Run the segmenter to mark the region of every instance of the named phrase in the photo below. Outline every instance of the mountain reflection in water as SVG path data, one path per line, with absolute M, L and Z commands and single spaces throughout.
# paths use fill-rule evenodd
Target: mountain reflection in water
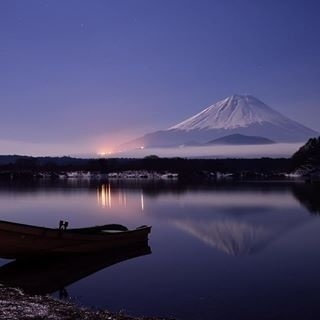
M 235 256 L 254 254 L 259 252 L 265 248 L 270 243 L 280 237 L 285 233 L 298 226 L 300 226 L 307 220 L 303 217 L 295 217 L 276 225 L 272 222 L 265 221 L 258 224 L 245 221 L 246 219 L 242 217 L 239 219 L 232 218 L 228 219 L 224 217 L 220 220 L 211 219 L 208 221 L 199 221 L 190 219 L 184 220 L 176 220 L 172 221 L 175 226 L 197 238 L 209 245 L 228 254 Z
M 296 184 L 292 186 L 292 190 L 293 194 L 298 201 L 303 205 L 313 214 L 320 214 L 320 185 L 318 184 Z

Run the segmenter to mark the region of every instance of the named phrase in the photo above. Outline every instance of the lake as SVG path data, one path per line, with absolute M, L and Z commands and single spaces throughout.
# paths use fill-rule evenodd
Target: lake
M 152 226 L 149 244 L 152 252 L 114 264 L 85 277 L 63 288 L 65 297 L 80 305 L 117 311 L 122 310 L 131 315 L 145 315 L 164 316 L 190 320 L 233 319 L 320 319 L 320 290 L 320 195 L 316 187 L 300 182 L 224 182 L 202 185 L 183 185 L 177 182 L 127 181 L 84 181 L 72 180 L 64 182 L 9 182 L 0 184 L 0 220 L 4 220 L 50 227 L 57 227 L 60 219 L 69 221 L 70 227 L 82 227 L 101 224 L 118 223 L 133 227 L 147 224 Z M 0 266 L 4 266 L 9 261 L 2 259 Z M 61 292 L 53 292 L 57 298 Z

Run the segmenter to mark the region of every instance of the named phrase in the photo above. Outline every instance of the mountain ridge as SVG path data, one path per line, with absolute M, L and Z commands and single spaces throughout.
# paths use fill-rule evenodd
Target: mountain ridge
M 271 144 L 275 143 L 274 141 L 263 137 L 257 136 L 250 136 L 238 134 L 234 134 L 226 136 L 216 139 L 212 140 L 206 143 L 206 145 L 254 145 Z

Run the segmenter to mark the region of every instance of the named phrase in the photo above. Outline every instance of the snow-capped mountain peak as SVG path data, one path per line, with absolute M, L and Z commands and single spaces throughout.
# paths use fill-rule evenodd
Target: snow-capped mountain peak
M 170 130 L 175 129 L 189 131 L 189 130 L 214 129 L 230 129 L 243 128 L 253 124 L 260 124 L 264 122 L 268 122 L 274 124 L 284 124 L 291 120 L 271 108 L 253 96 L 247 95 L 233 95 L 208 107 L 199 113 L 168 129 Z
M 199 113 L 174 126 L 164 130 L 149 133 L 126 144 L 126 148 L 131 147 L 168 147 L 186 145 L 191 141 L 195 144 L 204 144 L 216 139 L 232 135 L 238 135 L 265 138 L 277 142 L 304 142 L 311 137 L 318 136 L 319 133 L 299 123 L 288 118 L 265 104 L 253 96 L 247 95 L 233 95 L 208 107 Z

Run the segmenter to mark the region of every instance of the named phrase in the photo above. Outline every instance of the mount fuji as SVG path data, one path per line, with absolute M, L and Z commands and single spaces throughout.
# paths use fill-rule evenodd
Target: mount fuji
M 212 140 L 221 138 L 225 136 L 236 134 L 251 136 L 259 136 L 277 142 L 303 142 L 310 138 L 319 135 L 319 133 L 297 122 L 292 120 L 273 109 L 254 97 L 249 95 L 233 95 L 212 105 L 195 115 L 167 129 L 147 134 L 126 144 L 127 147 L 135 148 L 140 147 L 172 147 L 182 145 L 188 145 L 190 142 L 202 144 Z

